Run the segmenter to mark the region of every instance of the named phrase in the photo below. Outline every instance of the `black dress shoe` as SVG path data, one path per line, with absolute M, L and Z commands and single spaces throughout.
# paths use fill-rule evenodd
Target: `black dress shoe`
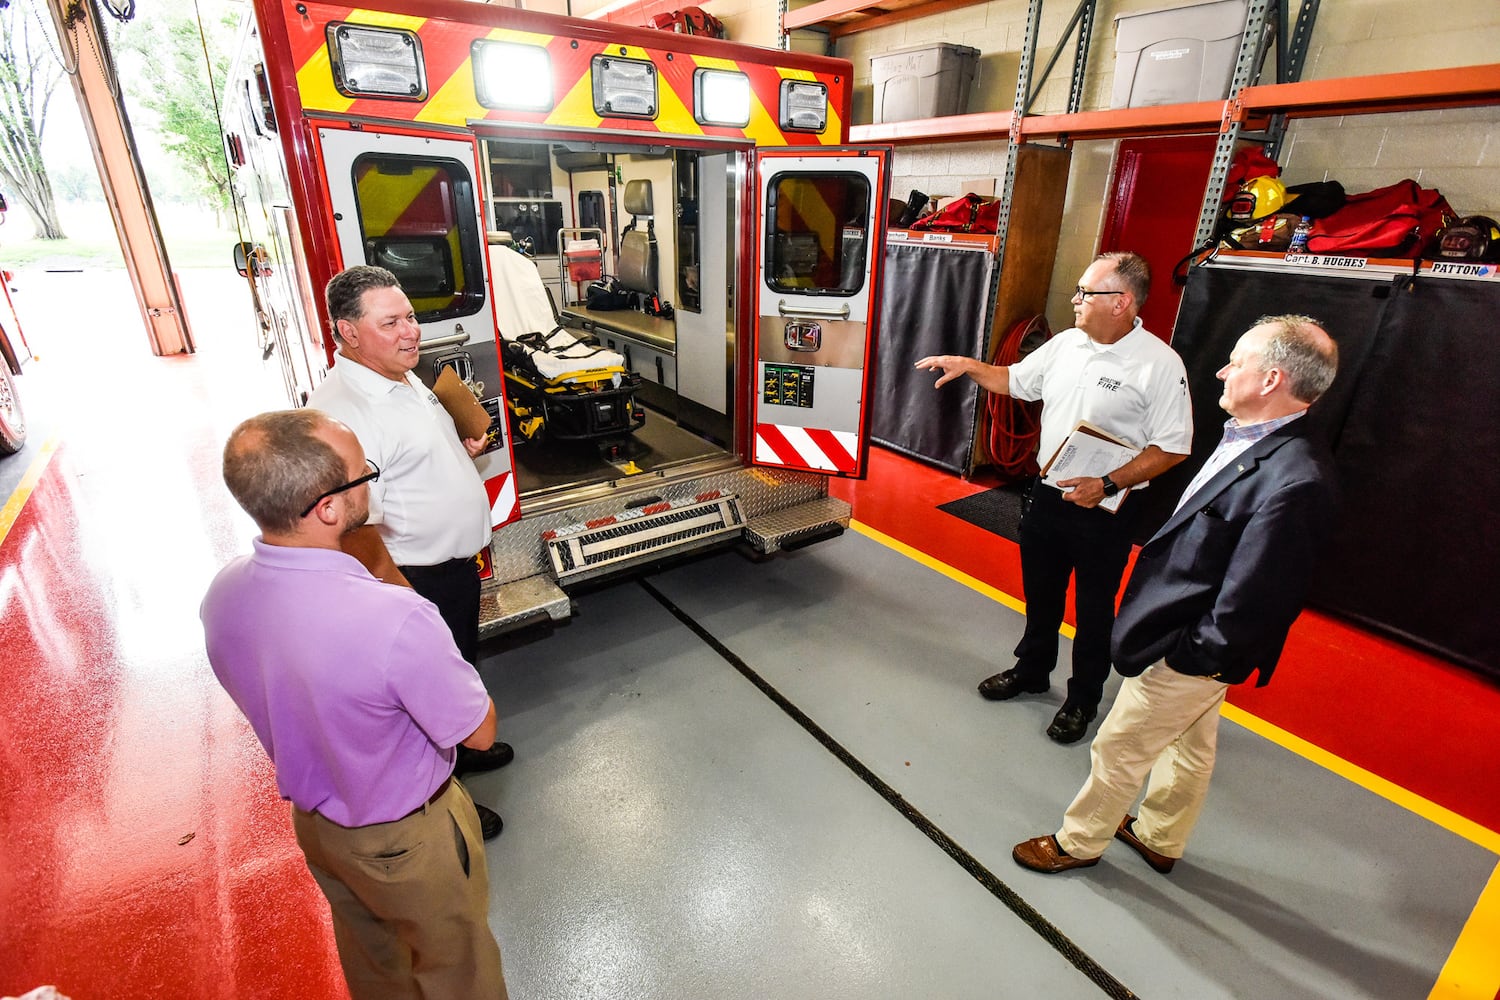
M 500 816 L 494 811 L 485 806 L 474 803 L 480 822 L 483 840 L 488 841 L 499 836 L 503 828 L 503 822 Z
M 978 685 L 978 689 L 982 696 L 989 700 L 1008 700 L 1024 693 L 1046 693 L 1050 688 L 1050 679 L 1044 676 L 1039 678 L 1021 673 L 1018 669 L 1013 668 L 987 678 Z
M 464 774 L 485 772 L 502 767 L 514 760 L 514 749 L 507 743 L 497 741 L 488 750 L 478 751 L 459 744 L 454 774 L 459 777 Z
M 1085 735 L 1088 725 L 1097 715 L 1097 706 L 1080 707 L 1065 704 L 1057 713 L 1046 731 L 1049 738 L 1061 744 L 1070 744 L 1076 742 Z

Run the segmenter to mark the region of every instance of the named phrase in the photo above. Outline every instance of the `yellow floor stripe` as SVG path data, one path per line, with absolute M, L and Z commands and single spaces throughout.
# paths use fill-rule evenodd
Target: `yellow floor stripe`
M 57 447 L 57 438 L 51 438 L 42 445 L 40 453 L 33 461 L 14 491 L 0 510 L 0 544 L 4 541 Z
M 971 589 L 976 591 L 1021 614 L 1025 614 L 1025 603 L 992 586 L 927 555 L 920 551 L 857 520 L 851 520 L 851 527 L 856 531 Z M 1059 631 L 1061 635 L 1071 640 L 1075 634 L 1074 627 L 1064 622 Z
M 1226 702 L 1220 711 L 1223 716 L 1266 739 L 1487 850 L 1500 856 L 1500 834 L 1430 801 Z M 1496 868 L 1475 905 L 1427 1000 L 1497 1000 L 1500 996 L 1500 966 L 1496 960 L 1496 942 L 1500 940 L 1500 866 Z M 860 522 L 850 521 L 854 530 L 1016 611 L 1024 613 L 1024 603 Z M 1071 639 L 1073 630 L 1064 625 L 1064 634 Z
M 1496 867 L 1429 995 L 1429 1000 L 1491 1000 L 1500 995 L 1500 966 L 1496 962 L 1496 948 L 1500 938 L 1500 866 Z
M 1500 854 L 1500 834 L 1438 805 L 1247 712 L 1226 702 L 1221 711 L 1222 716 L 1401 807 L 1493 853 Z M 1494 1000 L 1493 993 L 1485 1000 Z

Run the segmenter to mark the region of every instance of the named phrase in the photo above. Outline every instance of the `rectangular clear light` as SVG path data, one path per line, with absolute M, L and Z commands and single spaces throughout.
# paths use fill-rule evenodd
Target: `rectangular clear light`
M 422 99 L 426 96 L 420 40 L 410 31 L 337 23 L 329 25 L 328 40 L 337 89 L 349 96 L 366 95 Z
M 695 117 L 698 123 L 742 127 L 749 123 L 751 92 L 748 76 L 742 72 L 710 69 L 700 69 L 695 72 Z
M 594 111 L 601 116 L 654 118 L 658 109 L 656 69 L 651 62 L 604 56 L 594 56 L 591 62 Z
M 827 126 L 827 86 L 821 83 L 793 80 L 784 80 L 781 87 L 780 104 L 780 127 L 787 130 L 821 133 Z
M 537 111 L 548 111 L 554 106 L 549 53 L 544 47 L 510 42 L 481 40 L 475 42 L 471 50 L 477 99 L 484 107 Z

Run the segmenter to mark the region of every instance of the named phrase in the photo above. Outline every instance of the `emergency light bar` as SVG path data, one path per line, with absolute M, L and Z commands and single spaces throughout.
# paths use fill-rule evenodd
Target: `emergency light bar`
M 327 40 L 336 90 L 346 96 L 353 97 L 369 95 L 420 101 L 427 97 L 420 40 L 414 31 L 354 25 L 346 22 L 331 22 L 327 28 Z
M 726 70 L 698 69 L 694 76 L 695 121 L 702 124 L 742 127 L 748 125 L 750 119 L 751 91 L 749 79 L 745 73 Z
M 781 86 L 779 123 L 782 130 L 820 133 L 825 130 L 827 123 L 827 86 L 822 83 L 784 79 Z
M 547 111 L 553 107 L 552 76 L 550 57 L 545 48 L 539 46 L 491 40 L 477 40 L 471 49 L 477 100 L 485 107 L 492 108 L 531 111 Z
M 593 101 L 595 111 L 599 116 L 654 118 L 659 107 L 656 68 L 652 62 L 608 56 L 596 56 L 591 60 Z

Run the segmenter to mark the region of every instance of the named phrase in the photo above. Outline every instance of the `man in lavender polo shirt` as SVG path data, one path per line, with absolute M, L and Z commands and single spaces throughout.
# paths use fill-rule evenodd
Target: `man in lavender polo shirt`
M 340 548 L 340 539 L 368 518 L 368 484 L 377 477 L 352 430 L 316 409 L 264 413 L 237 426 L 224 449 L 223 474 L 227 487 L 261 530 L 252 554 L 234 560 L 213 581 L 201 607 L 208 656 L 216 677 L 247 718 L 274 765 L 280 793 L 291 802 L 294 832 L 312 874 L 329 901 L 340 959 L 353 1000 L 431 997 L 507 998 L 498 944 L 487 924 L 488 880 L 479 818 L 467 793 L 452 777 L 456 746 L 490 747 L 496 734 L 496 709 L 474 670 L 460 655 L 437 608 L 411 590 L 379 582 Z

